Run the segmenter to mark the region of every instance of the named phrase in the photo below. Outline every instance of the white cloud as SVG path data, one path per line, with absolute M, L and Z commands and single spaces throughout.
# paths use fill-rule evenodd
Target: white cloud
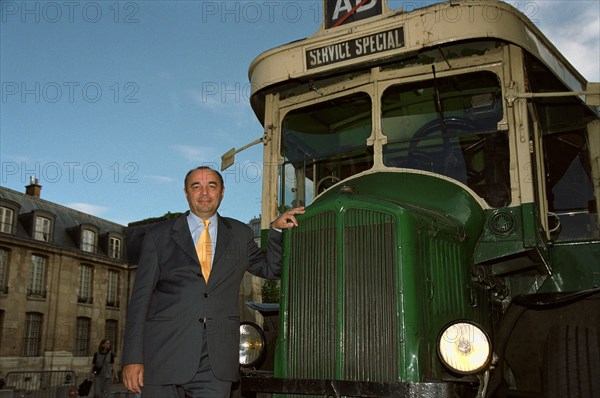
M 198 106 L 202 108 L 206 108 L 210 110 L 226 110 L 225 102 L 221 100 L 218 96 L 210 95 L 206 94 L 201 90 L 193 90 L 189 92 L 192 99 Z
M 76 202 L 74 203 L 70 203 L 65 206 L 82 212 L 88 214 L 93 215 L 99 217 L 104 213 L 110 209 L 108 207 L 90 204 L 88 203 Z
M 204 146 L 176 145 L 173 145 L 172 148 L 186 159 L 196 164 L 200 164 L 213 163 L 219 161 L 220 163 L 220 158 L 221 154 L 217 153 L 217 151 L 214 147 Z
M 16 154 L 7 153 L 9 154 L 4 154 L 2 155 L 4 162 L 2 163 L 9 163 L 5 161 L 8 160 L 12 162 L 16 162 L 21 163 L 29 162 L 32 160 L 30 156 L 26 155 Z
M 144 178 L 151 180 L 154 182 L 161 184 L 169 184 L 175 182 L 177 182 L 177 180 L 171 177 L 166 176 L 152 175 L 146 175 L 148 176 L 144 176 Z
M 539 28 L 559 50 L 572 65 L 589 81 L 600 81 L 600 7 L 596 1 L 541 1 L 537 3 L 539 8 L 536 20 Z

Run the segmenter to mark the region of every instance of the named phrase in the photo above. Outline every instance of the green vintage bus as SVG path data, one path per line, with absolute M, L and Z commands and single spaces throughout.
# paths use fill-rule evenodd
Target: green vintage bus
M 242 385 L 244 395 L 258 394 L 366 397 L 488 397 L 493 396 L 600 397 L 600 240 L 598 207 L 600 199 L 600 84 L 587 82 L 524 14 L 504 2 L 477 0 L 453 0 L 406 12 L 391 9 L 383 0 L 351 1 L 325 1 L 323 26 L 315 35 L 259 54 L 250 66 L 251 104 L 264 129 L 264 149 L 262 229 L 284 208 L 306 205 L 299 227 L 284 233 L 284 259 L 279 314 L 279 327 L 272 372 L 244 369 Z M 242 341 L 245 366 L 252 363 L 252 350 L 262 346 L 258 341 Z M 233 150 L 224 157 L 224 167 L 232 161 Z M 253 338 L 245 324 L 243 338 Z

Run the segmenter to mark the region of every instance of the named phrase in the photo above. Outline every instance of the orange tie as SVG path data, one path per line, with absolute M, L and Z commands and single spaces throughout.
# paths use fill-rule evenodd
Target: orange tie
M 201 266 L 202 273 L 206 282 L 208 282 L 209 277 L 211 269 L 212 253 L 212 244 L 209 232 L 208 232 L 210 221 L 206 220 L 203 220 L 204 224 L 204 229 L 201 234 L 197 243 L 196 250 Z

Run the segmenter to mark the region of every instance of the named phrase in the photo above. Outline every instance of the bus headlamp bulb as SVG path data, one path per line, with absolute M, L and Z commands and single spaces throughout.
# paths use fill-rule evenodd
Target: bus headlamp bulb
M 487 367 L 491 359 L 492 355 L 490 339 L 483 329 L 471 322 L 456 322 L 448 325 L 443 329 L 438 338 L 438 354 L 443 364 L 450 370 L 459 374 L 472 374 L 480 372 Z

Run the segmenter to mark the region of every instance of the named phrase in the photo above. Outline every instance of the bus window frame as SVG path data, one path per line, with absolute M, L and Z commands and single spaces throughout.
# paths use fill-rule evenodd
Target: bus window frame
M 333 90 L 331 93 L 327 94 L 328 89 L 324 88 L 322 93 L 317 97 L 314 96 L 315 92 L 301 94 L 300 98 L 291 96 L 279 102 L 279 114 L 278 125 L 280 128 L 280 139 L 278 151 L 281 161 L 278 174 L 278 187 L 279 197 L 277 200 L 279 206 L 283 207 L 287 206 L 286 189 L 287 176 L 289 173 L 284 169 L 288 165 L 293 167 L 291 162 L 284 158 L 282 148 L 284 144 L 283 127 L 284 120 L 290 112 L 314 106 L 338 99 L 351 96 L 357 94 L 366 94 L 371 102 L 371 132 L 365 142 L 366 148 L 372 147 L 373 138 L 375 134 L 374 115 L 374 103 L 375 91 L 373 87 L 373 83 L 367 80 L 353 87 L 346 90 L 338 91 Z M 299 199 L 299 194 L 307 191 L 305 184 L 307 177 L 304 173 L 305 167 L 295 169 L 294 182 L 295 196 L 291 203 L 297 205 L 309 205 L 319 194 L 315 185 L 313 195 L 308 201 L 306 197 Z M 318 184 L 317 177 L 313 172 L 312 181 L 314 185 Z M 303 180 L 299 188 L 297 182 Z M 373 156 L 375 160 L 375 153 Z
M 498 120 L 494 134 L 503 133 L 507 135 L 509 169 L 510 165 L 516 157 L 516 152 L 514 146 L 514 132 L 509 127 L 509 115 L 510 109 L 507 105 L 505 99 L 505 80 L 504 76 L 505 72 L 499 58 L 497 63 L 496 61 L 479 65 L 467 67 L 458 67 L 453 69 L 440 72 L 436 71 L 436 80 L 446 79 L 450 77 L 483 72 L 493 74 L 498 80 L 498 86 L 501 92 L 501 99 L 499 103 L 501 107 L 502 117 Z M 408 85 L 414 83 L 429 81 L 435 79 L 429 68 L 429 73 L 423 73 L 416 75 L 406 76 L 402 75 L 391 77 L 397 75 L 396 70 L 385 72 L 385 76 L 379 82 L 378 88 L 380 96 L 377 104 L 379 108 L 378 113 L 382 113 L 381 106 L 383 97 L 391 87 L 402 85 Z M 519 186 L 514 179 L 513 173 L 509 170 L 507 182 L 510 185 L 507 187 L 510 200 L 503 207 L 509 207 L 520 204 L 517 203 L 519 195 L 515 194 L 515 187 Z M 489 204 L 483 196 L 473 191 L 487 206 L 496 207 Z M 381 133 L 387 143 L 387 137 L 381 126 Z M 383 153 L 380 154 L 382 164 L 384 164 Z M 382 125 L 384 117 L 380 117 Z
M 371 100 L 372 131 L 366 145 L 374 149 L 372 168 L 386 167 L 383 162 L 383 154 L 373 148 L 379 143 L 385 145 L 388 137 L 383 133 L 381 125 L 381 106 L 382 96 L 388 88 L 397 85 L 432 80 L 431 65 L 415 67 L 419 73 L 415 73 L 415 68 L 384 70 L 380 67 L 373 68 L 370 73 L 364 73 L 349 83 L 342 79 L 343 74 L 331 79 L 331 85 L 325 85 L 326 79 L 321 82 L 310 82 L 310 90 L 296 94 L 291 92 L 278 102 L 278 126 L 282 129 L 284 120 L 289 112 L 315 105 L 361 92 L 367 94 Z M 458 67 L 448 70 L 444 70 L 436 73 L 436 77 L 440 79 L 478 72 L 485 72 L 492 73 L 498 80 L 502 98 L 505 99 L 505 72 L 502 62 L 502 50 L 487 57 L 483 64 L 465 66 L 467 61 L 461 59 Z M 509 163 L 516 159 L 517 151 L 515 144 L 514 131 L 509 130 L 510 108 L 503 99 L 501 103 L 502 111 L 501 119 L 497 122 L 497 132 L 507 134 L 509 159 Z M 283 144 L 283 131 L 281 131 L 281 140 L 277 149 L 280 167 L 278 172 L 277 187 L 278 196 L 277 200 L 278 206 L 285 206 L 286 197 L 284 180 L 286 171 L 282 169 L 287 161 L 283 156 L 281 148 Z M 515 188 L 520 186 L 513 173 L 509 172 L 508 181 L 510 194 L 510 202 L 505 207 L 519 205 L 519 196 L 515 192 Z M 297 196 L 292 203 L 308 205 L 320 194 L 316 191 L 310 200 L 300 200 Z M 491 208 L 480 195 L 474 193 L 486 206 Z M 305 187 L 301 187 L 298 192 L 306 192 Z M 344 89 L 340 89 L 340 82 L 344 82 Z M 300 177 L 296 171 L 296 183 Z

